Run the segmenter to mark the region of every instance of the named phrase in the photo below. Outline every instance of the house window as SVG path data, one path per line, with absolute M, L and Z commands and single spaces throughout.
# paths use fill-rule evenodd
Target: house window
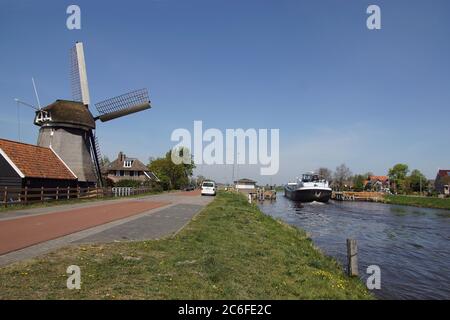
M 133 163 L 133 160 L 125 160 L 124 163 L 123 167 L 124 166 L 126 168 L 131 168 Z
M 130 176 L 133 177 L 134 175 L 134 171 L 130 171 Z
M 124 170 L 121 170 L 120 172 L 120 176 L 124 176 Z
M 120 172 L 118 169 L 115 173 L 116 176 L 120 176 Z

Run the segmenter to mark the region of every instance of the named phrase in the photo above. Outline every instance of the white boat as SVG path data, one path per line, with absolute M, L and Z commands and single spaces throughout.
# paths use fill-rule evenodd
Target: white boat
M 302 175 L 301 179 L 297 179 L 297 181 L 288 183 L 285 187 L 285 196 L 290 199 L 295 201 L 304 202 L 311 202 L 315 201 L 324 203 L 328 202 L 331 197 L 332 190 L 329 186 L 329 182 L 325 179 L 321 179 L 318 174 L 311 173 L 307 173 Z

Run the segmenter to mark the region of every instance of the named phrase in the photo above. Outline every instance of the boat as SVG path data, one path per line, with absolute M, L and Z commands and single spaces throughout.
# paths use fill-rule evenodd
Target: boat
M 312 202 L 314 201 L 326 203 L 331 198 L 332 190 L 329 186 L 329 182 L 326 180 L 321 178 L 318 174 L 310 173 L 306 173 L 302 175 L 301 179 L 297 178 L 297 181 L 293 182 L 289 182 L 284 188 L 286 197 L 294 201 L 305 202 Z

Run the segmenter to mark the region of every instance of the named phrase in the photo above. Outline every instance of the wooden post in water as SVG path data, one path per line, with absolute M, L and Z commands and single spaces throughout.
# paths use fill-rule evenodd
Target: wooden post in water
M 358 255 L 357 246 L 357 241 L 354 239 L 347 239 L 347 249 L 348 269 L 348 275 L 351 276 L 357 276 L 359 275 L 358 268 L 358 264 L 357 253 Z

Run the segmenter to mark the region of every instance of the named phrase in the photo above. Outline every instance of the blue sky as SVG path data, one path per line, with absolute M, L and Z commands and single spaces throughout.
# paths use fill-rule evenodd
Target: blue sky
M 382 175 L 395 163 L 403 162 L 433 178 L 439 168 L 450 167 L 450 107 L 450 2 L 446 0 L 420 1 L 393 0 L 301 1 L 170 0 L 148 1 L 10 1 L 0 0 L 0 137 L 18 140 L 18 116 L 14 97 L 35 103 L 30 77 L 35 77 L 42 105 L 60 98 L 71 99 L 69 76 L 69 50 L 76 40 L 84 41 L 91 98 L 95 102 L 141 87 L 149 88 L 153 108 L 148 111 L 99 125 L 97 129 L 103 153 L 112 158 L 121 150 L 146 162 L 149 157 L 161 155 L 175 144 L 169 140 L 175 128 L 193 129 L 193 120 L 202 120 L 205 128 L 280 128 L 280 173 L 273 177 L 258 177 L 258 168 L 241 166 L 238 175 L 251 177 L 263 182 L 282 183 L 304 171 L 326 166 L 332 169 L 344 161 L 354 173 L 370 171 Z M 32 124 L 33 110 L 20 107 L 21 141 L 36 144 L 38 128 Z M 382 30 L 371 31 L 366 28 L 366 8 L 371 4 L 380 5 L 382 15 Z M 81 6 L 82 30 L 66 29 L 66 8 L 70 3 Z M 232 167 L 202 166 L 196 171 L 221 181 L 231 180 Z

